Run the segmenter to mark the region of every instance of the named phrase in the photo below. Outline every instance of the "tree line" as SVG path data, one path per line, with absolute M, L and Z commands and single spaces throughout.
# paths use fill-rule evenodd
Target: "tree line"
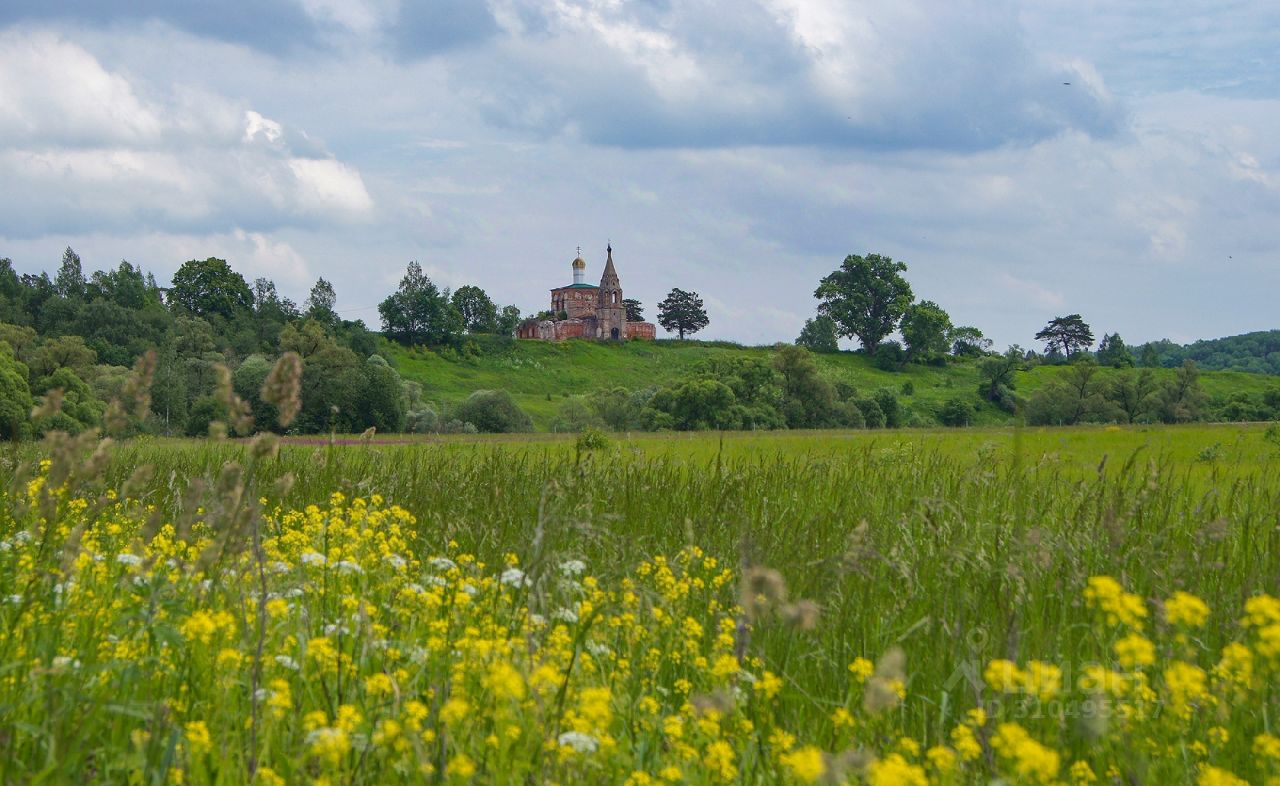
M 228 413 L 218 390 L 220 369 L 229 369 L 231 383 L 260 423 L 274 420 L 259 391 L 277 356 L 292 351 L 302 359 L 303 408 L 291 429 L 296 432 L 531 430 L 531 420 L 504 391 L 479 391 L 452 408 L 429 403 L 420 384 L 403 380 L 388 358 L 385 341 L 429 347 L 449 358 L 476 351 L 483 334 L 510 336 L 523 317 L 515 305 L 500 307 L 479 287 L 440 288 L 412 261 L 396 290 L 378 306 L 381 331 L 341 317 L 333 285 L 320 277 L 300 305 L 281 295 L 266 277 L 249 282 L 222 259 L 191 260 L 180 266 L 167 288 L 129 261 L 86 276 L 79 256 L 68 247 L 55 274 L 18 275 L 9 260 L 0 258 L 0 436 L 11 440 L 56 430 L 74 432 L 99 425 L 138 356 L 155 351 L 151 396 L 152 417 L 136 429 L 165 435 L 201 435 Z M 939 303 L 915 300 L 902 262 L 870 254 L 849 257 L 816 288 L 817 310 L 792 346 L 780 346 L 770 359 L 710 359 L 679 382 L 633 392 L 610 387 L 564 402 L 553 426 L 562 430 L 601 426 L 620 429 L 733 429 L 855 427 L 971 423 L 984 406 L 1019 413 L 1038 423 L 1183 421 L 1202 419 L 1260 420 L 1280 417 L 1280 392 L 1240 393 L 1213 401 L 1202 391 L 1196 362 L 1184 356 L 1172 377 L 1153 371 L 1179 356 L 1157 343 L 1130 348 L 1117 334 L 1105 334 L 1095 349 L 1092 330 L 1078 313 L 1055 317 L 1035 337 L 1044 343 L 1043 353 L 1014 346 L 998 354 L 978 327 L 955 325 Z M 899 398 L 911 396 L 911 382 L 869 391 L 825 379 L 811 353 L 836 352 L 841 337 L 858 339 L 862 350 L 881 370 L 899 371 L 911 364 L 969 364 L 978 371 L 978 390 L 954 397 L 934 413 L 904 407 Z M 699 293 L 674 289 L 658 307 L 660 324 L 683 339 L 709 323 Z M 1042 364 L 1067 366 L 1054 381 L 1024 396 L 1017 389 L 1017 373 Z M 628 301 L 628 319 L 642 319 L 643 305 Z M 53 398 L 58 406 L 32 410 Z

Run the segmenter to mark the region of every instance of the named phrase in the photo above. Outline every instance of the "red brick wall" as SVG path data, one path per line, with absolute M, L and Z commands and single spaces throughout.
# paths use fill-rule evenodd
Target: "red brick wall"
M 653 323 L 643 322 L 626 322 L 626 339 L 653 340 L 656 338 L 656 328 Z

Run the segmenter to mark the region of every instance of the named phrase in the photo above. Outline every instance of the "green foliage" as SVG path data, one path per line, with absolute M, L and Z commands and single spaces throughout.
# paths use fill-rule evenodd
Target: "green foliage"
M 465 326 L 462 314 L 423 272 L 416 261 L 411 260 L 397 290 L 378 306 L 385 334 L 390 338 L 410 346 L 424 344 L 435 346 L 456 344 Z
M 30 435 L 30 414 L 33 403 L 28 381 L 29 372 L 27 367 L 16 358 L 12 348 L 6 341 L 0 340 L 0 440 L 17 441 Z
M 622 387 L 600 388 L 588 396 L 588 403 L 594 413 L 606 427 L 613 431 L 622 432 L 641 428 L 643 423 L 642 412 L 655 391 L 651 389 L 633 393 Z
M 668 332 L 676 332 L 682 341 L 688 335 L 698 332 L 709 324 L 709 319 L 703 305 L 703 301 L 696 292 L 687 292 L 678 288 L 673 288 L 664 300 L 658 304 L 658 323 Z
M 643 314 L 643 306 L 639 300 L 631 298 L 624 298 L 623 303 L 626 310 L 626 319 L 630 322 L 639 322 L 644 321 Z
M 884 413 L 878 402 L 873 398 L 858 398 L 853 402 L 859 410 L 862 416 L 865 427 L 874 429 L 886 427 L 886 418 Z
M 1275 450 L 1280 450 L 1280 422 L 1274 422 L 1269 425 L 1263 435 L 1264 441 L 1272 446 Z
M 182 264 L 174 275 L 169 293 L 171 302 L 193 315 L 204 318 L 218 316 L 230 320 L 251 310 L 254 303 L 253 293 L 243 277 L 232 269 L 225 260 L 210 257 L 204 260 L 192 260 Z
M 819 312 L 834 319 L 841 335 L 858 339 L 868 354 L 875 355 L 882 340 L 894 331 L 913 299 L 911 287 L 901 275 L 907 268 L 905 264 L 877 254 L 869 254 L 865 256 L 849 255 L 838 269 L 822 279 L 814 294 L 820 301 Z
M 1114 376 L 1106 393 L 1107 397 L 1121 415 L 1121 420 L 1128 423 L 1146 422 L 1156 416 L 1159 400 L 1160 387 L 1157 383 L 1154 373 L 1149 369 L 1143 369 L 1139 371 L 1127 371 Z
M 1098 374 L 1099 368 L 1090 359 L 1071 366 L 1064 379 L 1035 392 L 1027 402 L 1026 415 L 1028 423 L 1039 425 L 1074 425 L 1084 422 L 1108 422 L 1119 418 L 1117 409 L 1104 395 L 1105 388 Z
M 461 316 L 465 330 L 471 333 L 494 333 L 498 327 L 498 313 L 496 305 L 480 287 L 466 284 L 452 293 L 451 303 Z
M 1165 385 L 1160 402 L 1160 418 L 1167 423 L 1184 423 L 1199 420 L 1203 415 L 1208 398 L 1199 381 L 1199 371 L 1195 362 L 1187 359 L 1176 371 L 1173 379 Z
M 609 436 L 597 428 L 589 427 L 581 431 L 575 442 L 575 449 L 580 452 L 608 449 L 610 443 Z
M 921 301 L 908 307 L 902 317 L 899 329 L 906 345 L 908 360 L 915 362 L 927 362 L 943 358 L 951 349 L 949 338 L 953 328 L 949 315 L 937 304 L 931 301 Z
M 32 424 L 36 434 L 42 436 L 50 431 L 58 430 L 76 434 L 100 424 L 106 405 L 95 397 L 88 384 L 69 367 L 61 367 L 49 375 L 40 379 L 33 387 L 34 392 L 48 395 L 52 391 L 61 391 L 62 401 L 60 412 L 52 416 L 36 419 Z
M 903 414 L 899 402 L 891 390 L 887 389 L 881 389 L 874 394 L 874 399 L 884 416 L 884 426 L 888 428 L 899 428 L 902 424 Z
M 951 427 L 962 427 L 971 425 L 974 414 L 974 408 L 968 400 L 960 397 L 953 397 L 947 401 L 938 413 L 938 420 L 945 425 Z
M 304 304 L 306 317 L 332 329 L 340 320 L 335 310 L 337 299 L 335 290 L 330 282 L 321 277 L 312 288 L 307 299 Z
M 527 414 L 522 411 L 506 390 L 478 390 L 472 394 L 456 408 L 454 415 L 459 421 L 472 424 L 480 433 L 507 433 L 532 431 L 532 422 Z
M 885 371 L 900 371 L 908 361 L 908 354 L 901 344 L 894 340 L 889 340 L 880 344 L 874 356 L 876 367 Z
M 48 377 L 59 369 L 68 369 L 80 377 L 86 376 L 97 360 L 96 353 L 86 345 L 83 337 L 72 335 L 44 340 L 32 353 L 30 365 L 32 378 Z M 45 388 L 40 388 L 35 392 L 43 392 Z
M 580 396 L 572 396 L 562 401 L 555 417 L 551 423 L 551 431 L 558 433 L 577 433 L 603 428 L 604 422 L 594 411 L 586 397 Z
M 789 428 L 823 428 L 840 424 L 840 415 L 834 386 L 820 375 L 812 354 L 807 349 L 792 345 L 781 345 L 774 356 L 774 367 L 782 379 L 782 400 L 781 411 Z
M 1085 323 L 1079 314 L 1072 314 L 1061 317 L 1055 317 L 1040 331 L 1036 334 L 1035 338 L 1046 342 L 1046 354 L 1063 353 L 1068 360 L 1076 353 L 1089 348 L 1094 340 L 1089 324 Z
M 1207 370 L 1233 370 L 1252 373 L 1280 375 L 1280 330 L 1254 332 L 1235 336 L 1199 341 L 1183 346 L 1165 340 L 1143 344 L 1139 350 L 1140 366 L 1176 368 L 1188 359 L 1195 361 L 1200 368 Z
M 645 413 L 652 429 L 671 428 L 681 430 L 733 429 L 741 427 L 741 412 L 735 409 L 737 401 L 732 389 L 718 380 L 704 378 L 691 380 L 675 387 L 659 390 L 649 401 Z
M 952 354 L 957 357 L 979 357 L 985 355 L 991 348 L 993 342 L 984 336 L 980 329 L 970 326 L 956 326 L 948 334 Z
M 512 305 L 508 305 L 503 307 L 499 315 L 497 327 L 495 332 L 503 336 L 511 336 L 515 331 L 522 320 L 521 312 L 518 306 Z
M 54 284 L 57 293 L 59 297 L 70 300 L 79 300 L 84 298 L 86 281 L 82 268 L 81 257 L 72 249 L 68 246 L 64 252 Z
M 795 343 L 813 352 L 832 353 L 839 352 L 837 327 L 835 321 L 825 314 L 821 314 L 812 319 L 807 319 Z
M 365 363 L 363 386 L 356 404 L 360 420 L 357 426 L 372 427 L 383 433 L 399 433 L 406 429 L 407 405 L 400 376 L 380 355 L 371 355 Z
M 980 379 L 978 391 L 982 398 L 995 404 L 1006 412 L 1013 412 L 1016 406 L 1016 399 L 1013 392 L 1016 385 L 1016 377 L 1015 373 L 1021 364 L 1021 355 L 1016 349 L 1012 348 L 1004 354 L 985 357 L 978 364 Z
M 1125 345 L 1119 334 L 1104 334 L 1095 355 L 1096 360 L 1100 365 L 1118 368 L 1131 368 L 1137 364 L 1130 348 Z

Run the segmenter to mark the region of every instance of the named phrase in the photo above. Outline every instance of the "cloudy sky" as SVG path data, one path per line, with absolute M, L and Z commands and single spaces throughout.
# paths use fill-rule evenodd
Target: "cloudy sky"
M 1080 311 L 1099 333 L 1118 331 L 1130 342 L 1166 337 L 1181 341 L 1280 327 L 1280 5 L 1270 0 L 600 0 L 231 0 L 220 2 L 5 0 L 0 9 L 0 249 L 20 271 L 52 270 L 68 244 L 95 270 L 129 258 L 166 281 L 185 259 L 221 256 L 248 277 L 267 276 L 300 302 L 318 275 L 335 282 L 343 315 L 377 325 L 377 308 L 413 258 L 443 287 L 473 283 L 529 312 L 545 307 L 548 288 L 565 282 L 578 245 L 597 276 L 610 240 L 626 294 L 652 306 L 674 285 L 702 293 L 713 321 L 704 336 L 758 343 L 792 339 L 814 308 L 813 289 L 849 253 L 877 252 L 905 261 L 914 291 L 1005 344 L 1034 345 L 1033 335 L 1051 316 Z

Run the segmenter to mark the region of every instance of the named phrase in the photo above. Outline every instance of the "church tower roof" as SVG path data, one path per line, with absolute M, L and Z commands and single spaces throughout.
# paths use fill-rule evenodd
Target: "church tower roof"
M 612 252 L 611 243 L 607 247 L 607 258 L 600 285 L 603 288 L 617 288 L 621 285 L 612 259 Z

